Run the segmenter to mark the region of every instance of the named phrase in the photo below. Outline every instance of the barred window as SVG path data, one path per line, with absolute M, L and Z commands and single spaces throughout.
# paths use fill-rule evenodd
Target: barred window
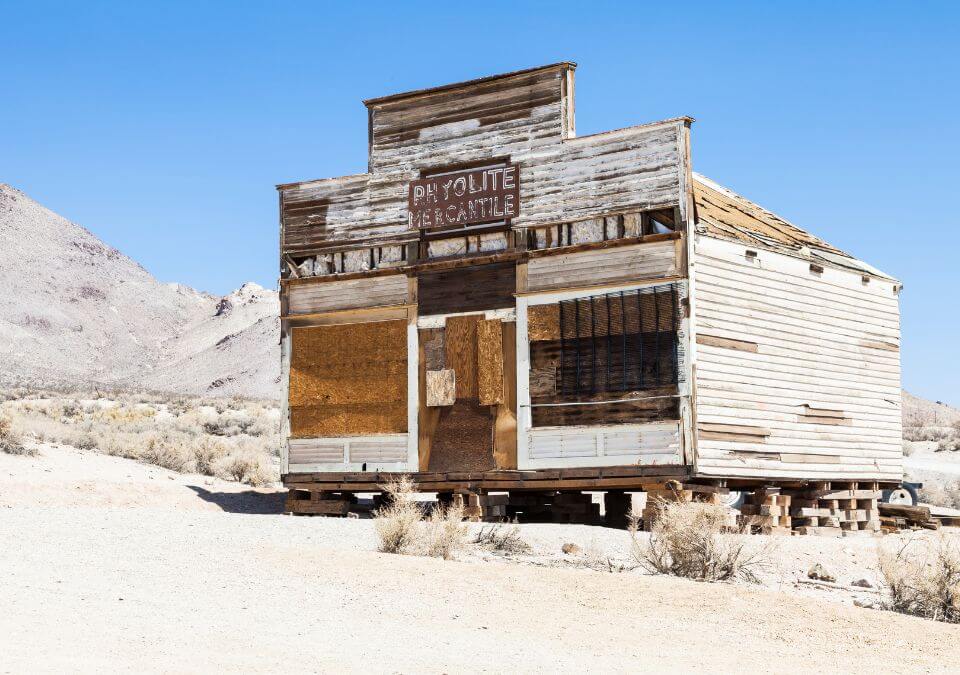
M 556 393 L 562 397 L 645 390 L 678 384 L 680 377 L 678 358 L 678 332 L 681 314 L 677 284 L 674 283 L 559 302 L 560 354 Z

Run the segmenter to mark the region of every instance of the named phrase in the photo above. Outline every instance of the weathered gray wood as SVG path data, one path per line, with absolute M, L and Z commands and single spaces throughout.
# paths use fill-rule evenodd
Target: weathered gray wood
M 529 260 L 527 267 L 527 282 L 529 291 L 533 291 L 593 285 L 612 282 L 662 278 L 674 276 L 678 271 L 674 241 L 665 241 L 593 251 L 565 254 L 551 255 Z
M 319 281 L 315 283 L 300 283 L 291 285 L 288 289 L 289 314 L 308 314 L 334 310 L 406 304 L 408 289 L 407 277 L 401 273 L 374 277 L 339 281 Z
M 682 200 L 681 184 L 685 166 L 682 137 L 689 120 L 685 118 L 576 138 L 570 137 L 572 107 L 565 99 L 572 94 L 572 63 L 556 65 L 439 90 L 368 101 L 370 116 L 369 173 L 279 186 L 282 195 L 283 253 L 301 255 L 356 242 L 357 246 L 414 241 L 418 233 L 408 224 L 407 187 L 423 170 L 508 159 L 520 165 L 520 214 L 511 223 L 518 228 L 588 220 L 628 211 L 675 207 Z

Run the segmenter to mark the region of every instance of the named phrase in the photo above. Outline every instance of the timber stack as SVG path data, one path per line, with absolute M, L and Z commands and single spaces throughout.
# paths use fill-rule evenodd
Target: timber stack
M 420 491 L 461 496 L 474 518 L 527 517 L 594 522 L 599 516 L 582 492 L 603 492 L 609 522 L 624 523 L 629 492 L 646 491 L 655 499 L 716 499 L 721 490 L 746 491 L 760 530 L 871 532 L 878 520 L 873 497 L 826 498 L 822 485 L 872 493 L 902 479 L 898 281 L 693 170 L 690 117 L 679 117 L 586 136 L 575 134 L 574 63 L 562 63 L 367 100 L 368 172 L 279 185 L 282 364 L 284 393 L 282 471 L 293 512 L 348 511 L 357 493 L 378 492 L 389 477 L 407 473 Z M 684 486 L 678 493 L 664 488 L 671 480 Z

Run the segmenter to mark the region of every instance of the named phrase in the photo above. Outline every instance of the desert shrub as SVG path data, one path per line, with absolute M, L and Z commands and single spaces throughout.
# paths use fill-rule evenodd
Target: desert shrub
M 37 451 L 34 447 L 25 445 L 20 434 L 14 429 L 11 420 L 5 416 L 0 416 L 0 451 L 13 455 L 36 455 Z
M 889 592 L 889 605 L 894 611 L 953 623 L 960 623 L 960 546 L 956 540 L 941 534 L 935 538 L 913 538 L 898 548 L 884 547 L 879 552 L 880 569 Z
M 950 508 L 956 508 L 960 509 L 960 481 L 948 482 L 940 482 L 930 474 L 924 482 L 919 494 L 920 502 Z
M 414 487 L 409 477 L 403 474 L 381 486 L 387 495 L 388 503 L 374 513 L 374 524 L 379 542 L 377 550 L 388 553 L 404 553 L 415 545 L 418 537 L 418 531 L 423 515 L 422 511 L 414 499 Z
M 215 475 L 215 469 L 219 460 L 229 453 L 229 448 L 223 443 L 215 439 L 198 438 L 193 445 L 195 472 L 206 475 Z
M 658 514 L 649 539 L 642 541 L 636 536 L 640 520 L 639 514 L 630 513 L 629 527 L 632 537 L 632 553 L 635 560 L 648 571 L 704 581 L 726 581 L 739 579 L 755 583 L 759 581 L 756 572 L 767 566 L 771 549 L 769 543 L 747 545 L 750 538 L 740 533 L 729 533 L 729 509 L 723 505 L 693 502 L 673 502 L 661 501 L 656 506 Z
M 135 457 L 147 463 L 156 465 L 177 472 L 187 472 L 193 468 L 193 457 L 192 448 L 182 440 L 158 434 L 153 434 L 145 437 Z
M 257 487 L 273 482 L 274 478 L 271 471 L 265 464 L 261 457 L 243 452 L 235 452 L 222 457 L 216 461 L 213 468 L 213 473 L 219 477 L 245 483 Z
M 907 440 L 903 440 L 902 445 L 902 449 L 904 457 L 908 457 L 913 454 L 914 450 L 913 444 Z
M 481 527 L 474 540 L 475 543 L 491 550 L 506 553 L 523 554 L 531 552 L 531 546 L 521 537 L 520 528 L 516 525 L 507 526 L 500 522 L 492 525 Z
M 464 546 L 467 532 L 467 526 L 463 524 L 464 508 L 460 502 L 446 507 L 439 507 L 433 510 L 426 522 L 426 554 L 435 557 L 441 557 L 446 560 L 452 559 Z
M 22 393 L 17 399 L 4 403 L 4 408 L 16 413 L 18 430 L 24 435 L 43 442 L 62 444 L 153 464 L 179 472 L 197 472 L 259 485 L 276 480 L 276 472 L 271 461 L 279 447 L 279 411 L 276 405 L 263 401 L 243 402 L 242 410 L 233 410 L 241 403 L 233 402 L 220 421 L 209 399 L 148 393 L 113 392 L 98 400 L 91 392 L 63 393 L 34 391 Z
M 955 433 L 942 439 L 938 444 L 937 451 L 948 451 L 955 452 L 960 451 L 960 433 Z

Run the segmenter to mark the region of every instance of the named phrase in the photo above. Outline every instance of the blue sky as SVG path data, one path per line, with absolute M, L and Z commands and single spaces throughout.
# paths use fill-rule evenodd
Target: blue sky
M 960 86 L 960 4 L 907 2 L 701 3 L 531 3 L 486 1 L 482 3 L 212 3 L 0 2 L 0 181 L 12 184 L 138 260 L 159 278 L 222 294 L 248 280 L 274 287 L 277 274 L 277 183 L 361 172 L 366 168 L 366 115 L 360 99 L 563 60 L 577 61 L 577 133 L 581 135 L 679 115 L 693 115 L 693 167 L 903 280 L 904 385 L 915 393 L 960 405 L 960 315 L 956 197 Z

